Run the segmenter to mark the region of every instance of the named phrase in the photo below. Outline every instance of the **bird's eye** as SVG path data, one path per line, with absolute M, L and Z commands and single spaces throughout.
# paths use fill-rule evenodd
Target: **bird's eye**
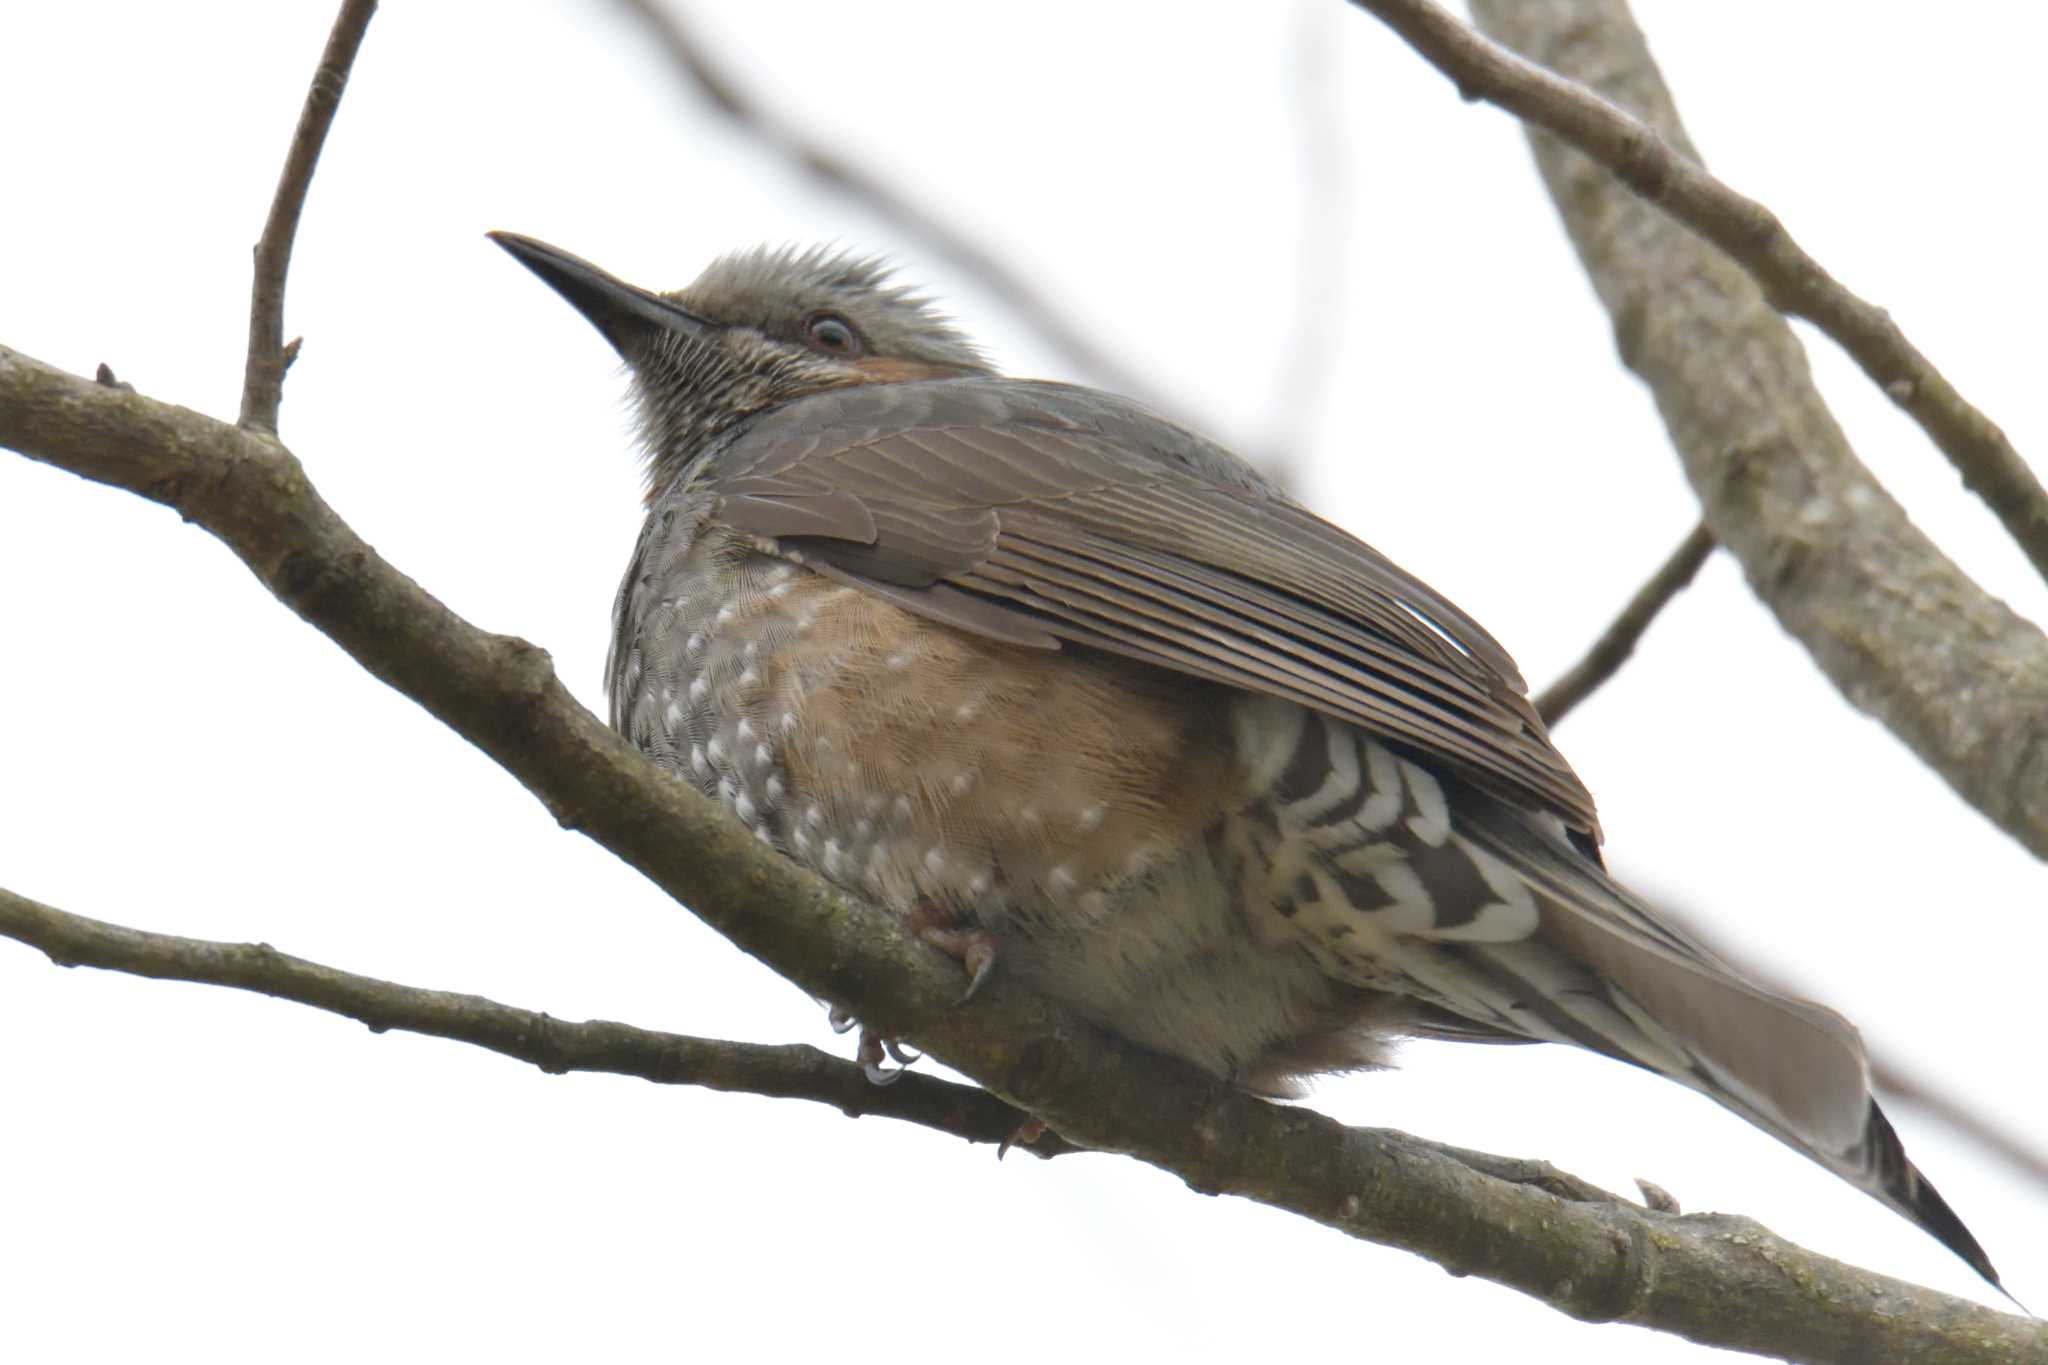
M 859 356 L 863 349 L 860 336 L 844 318 L 834 313 L 817 313 L 805 322 L 805 335 L 812 348 L 824 354 L 839 358 L 853 358 Z

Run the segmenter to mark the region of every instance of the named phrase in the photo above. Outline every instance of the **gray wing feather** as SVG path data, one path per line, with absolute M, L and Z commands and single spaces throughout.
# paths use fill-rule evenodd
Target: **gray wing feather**
M 854 387 L 795 401 L 748 423 L 705 462 L 727 525 L 778 544 L 784 553 L 928 616 L 1016 644 L 1063 640 L 1293 701 L 1355 723 L 1463 773 L 1482 787 L 1596 832 L 1593 800 L 1550 743 L 1505 649 L 1457 607 L 1353 537 L 1304 511 L 1224 449 L 1123 399 L 1067 386 L 963 379 Z
M 1530 1036 L 1581 1045 L 1653 1070 L 1699 1091 L 1854 1184 L 1929 1232 L 1997 1287 L 2000 1278 L 1974 1236 L 1911 1161 L 1871 1093 L 1867 1055 L 1853 1026 L 1829 1009 L 1755 987 L 1577 854 L 1525 824 L 1496 814 L 1460 823 L 1462 837 L 1513 867 L 1536 895 L 1542 918 L 1534 934 L 1518 942 L 1441 946 L 1437 953 L 1472 968 L 1483 983 L 1478 992 Z M 1475 996 L 1468 994 L 1459 1004 L 1469 1014 Z
M 1805 1149 L 1845 1153 L 1863 1137 L 1869 1093 L 1869 1069 L 1859 1037 L 1848 1021 L 1820 1006 L 1784 997 L 1747 982 L 1578 855 L 1509 818 L 1463 820 L 1462 836 L 1514 868 L 1535 893 L 1543 915 L 1536 933 L 1523 943 L 1474 945 L 1467 952 L 1504 959 L 1554 958 L 1583 970 L 1598 984 L 1606 1052 L 1700 1089 Z M 1550 1001 L 1583 999 L 1582 992 L 1551 992 Z

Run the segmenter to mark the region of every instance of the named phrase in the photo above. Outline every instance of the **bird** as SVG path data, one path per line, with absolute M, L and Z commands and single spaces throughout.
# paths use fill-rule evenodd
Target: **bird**
M 1842 1016 L 1752 981 L 1606 872 L 1595 802 L 1550 738 L 1511 656 L 1474 618 L 1363 542 L 1313 513 L 1224 446 L 1129 399 L 1074 385 L 1004 377 L 951 319 L 877 259 L 830 248 L 758 247 L 719 257 L 683 290 L 645 290 L 538 239 L 500 231 L 489 236 L 590 321 L 625 363 L 644 459 L 646 517 L 616 598 L 607 675 L 611 725 L 656 764 L 719 803 L 763 844 L 901 918 L 978 983 L 998 969 L 1114 1034 L 1254 1093 L 1292 1097 L 1314 1075 L 1386 1066 L 1401 1039 L 1568 1044 L 1645 1069 L 1702 1093 L 1899 1212 L 1999 1287 L 1980 1243 L 1910 1159 L 1874 1097 L 1860 1036 Z

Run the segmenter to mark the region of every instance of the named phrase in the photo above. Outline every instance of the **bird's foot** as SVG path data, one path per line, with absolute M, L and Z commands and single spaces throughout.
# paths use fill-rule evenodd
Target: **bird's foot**
M 827 1005 L 828 1021 L 834 1032 L 841 1034 L 860 1026 L 856 1056 L 869 1082 L 878 1085 L 892 1085 L 921 1055 L 905 1047 L 895 1039 L 868 1029 L 860 1025 L 858 1019 L 839 1005 Z M 898 1064 L 893 1070 L 887 1064 L 891 1059 Z
M 997 942 L 993 934 L 984 929 L 963 924 L 958 914 L 922 902 L 911 912 L 908 922 L 914 933 L 925 942 L 961 962 L 970 976 L 969 984 L 958 1003 L 964 1004 L 976 994 L 995 966 L 997 955 Z

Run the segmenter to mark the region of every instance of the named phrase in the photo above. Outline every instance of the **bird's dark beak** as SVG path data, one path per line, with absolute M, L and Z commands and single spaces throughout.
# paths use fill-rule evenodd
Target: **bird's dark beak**
M 541 278 L 591 322 L 627 361 L 635 360 L 655 333 L 701 334 L 715 326 L 660 295 L 624 282 L 575 255 L 537 240 L 505 231 L 493 231 L 486 235 Z

